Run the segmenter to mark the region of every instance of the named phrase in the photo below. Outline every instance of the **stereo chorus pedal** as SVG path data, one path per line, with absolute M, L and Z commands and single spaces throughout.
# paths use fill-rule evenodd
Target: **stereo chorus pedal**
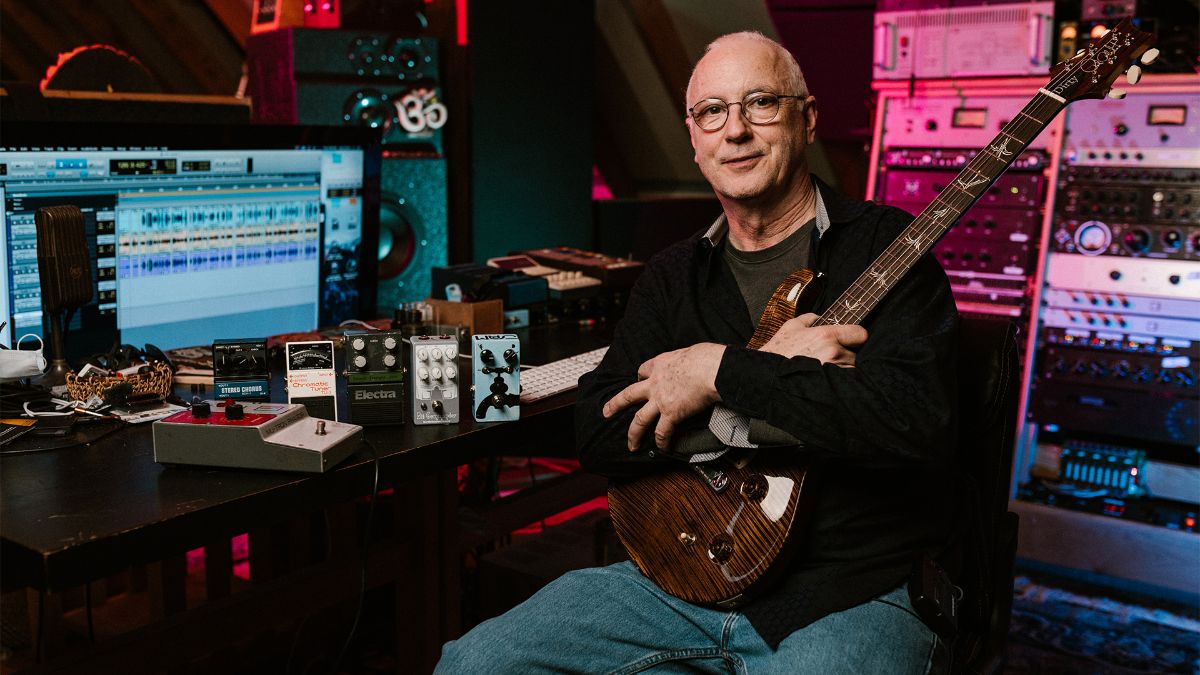
M 220 400 L 231 399 L 246 401 L 266 402 L 270 400 L 270 372 L 266 339 L 261 338 L 214 339 L 212 346 L 215 397 Z
M 347 389 L 351 422 L 362 425 L 402 424 L 404 420 L 404 377 L 401 351 L 403 337 L 399 331 L 370 330 L 346 331 L 344 347 L 346 367 Z
M 354 452 L 361 439 L 361 426 L 311 418 L 303 405 L 228 401 L 221 402 L 196 400 L 189 408 L 153 423 L 154 460 L 159 463 L 324 473 Z
M 311 416 L 332 420 L 337 419 L 336 394 L 336 373 L 334 367 L 334 353 L 332 341 L 315 341 L 311 342 L 290 342 L 286 344 L 286 383 L 289 403 L 303 404 Z
M 443 335 L 439 336 L 414 336 L 409 339 L 411 360 L 410 376 L 410 386 L 412 394 L 412 420 L 415 425 L 451 424 L 459 422 L 459 387 L 456 361 L 458 350 L 458 342 L 454 336 Z
M 474 398 L 476 404 L 474 415 L 475 421 L 486 422 L 509 421 L 519 419 L 520 387 L 520 343 L 516 334 L 498 334 L 494 335 L 477 335 L 472 337 L 472 371 Z

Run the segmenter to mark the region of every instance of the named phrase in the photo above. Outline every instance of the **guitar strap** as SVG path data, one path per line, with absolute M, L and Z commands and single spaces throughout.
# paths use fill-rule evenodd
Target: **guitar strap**
M 758 444 L 751 442 L 749 438 L 750 417 L 718 404 L 714 408 L 709 423 L 709 429 L 724 445 L 736 448 L 757 448 Z M 831 224 L 820 190 L 814 182 L 814 191 L 816 195 L 816 231 L 814 235 L 817 240 L 827 231 Z M 715 460 L 725 454 L 730 448 L 724 448 L 717 451 L 691 455 L 690 462 L 697 463 Z

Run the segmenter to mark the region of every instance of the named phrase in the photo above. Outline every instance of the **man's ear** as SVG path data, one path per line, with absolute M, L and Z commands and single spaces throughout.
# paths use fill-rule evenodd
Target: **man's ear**
M 817 100 L 815 96 L 809 96 L 805 101 L 805 109 L 804 113 L 807 138 L 807 143 L 813 143 L 815 139 L 815 130 L 818 118 L 818 113 Z

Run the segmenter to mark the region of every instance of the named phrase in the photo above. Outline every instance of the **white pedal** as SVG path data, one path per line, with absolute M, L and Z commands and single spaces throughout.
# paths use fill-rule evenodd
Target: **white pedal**
M 192 404 L 190 408 L 153 422 L 154 459 L 158 463 L 323 473 L 353 453 L 361 441 L 362 427 L 355 425 L 310 417 L 304 405 L 267 403 L 199 401 Z
M 444 335 L 440 336 L 414 336 L 409 339 L 410 364 L 409 379 L 412 403 L 412 420 L 415 425 L 453 424 L 459 422 L 460 397 L 457 364 L 458 342 L 454 336 Z

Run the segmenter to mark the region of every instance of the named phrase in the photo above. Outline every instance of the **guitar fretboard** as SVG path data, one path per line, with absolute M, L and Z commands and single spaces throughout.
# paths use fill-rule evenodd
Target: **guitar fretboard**
M 996 181 L 1000 176 L 1066 105 L 1061 98 L 1043 90 L 1038 93 L 997 135 L 984 149 L 980 150 L 962 170 L 871 265 L 822 315 L 813 325 L 859 324 L 883 297 L 912 267 Z

